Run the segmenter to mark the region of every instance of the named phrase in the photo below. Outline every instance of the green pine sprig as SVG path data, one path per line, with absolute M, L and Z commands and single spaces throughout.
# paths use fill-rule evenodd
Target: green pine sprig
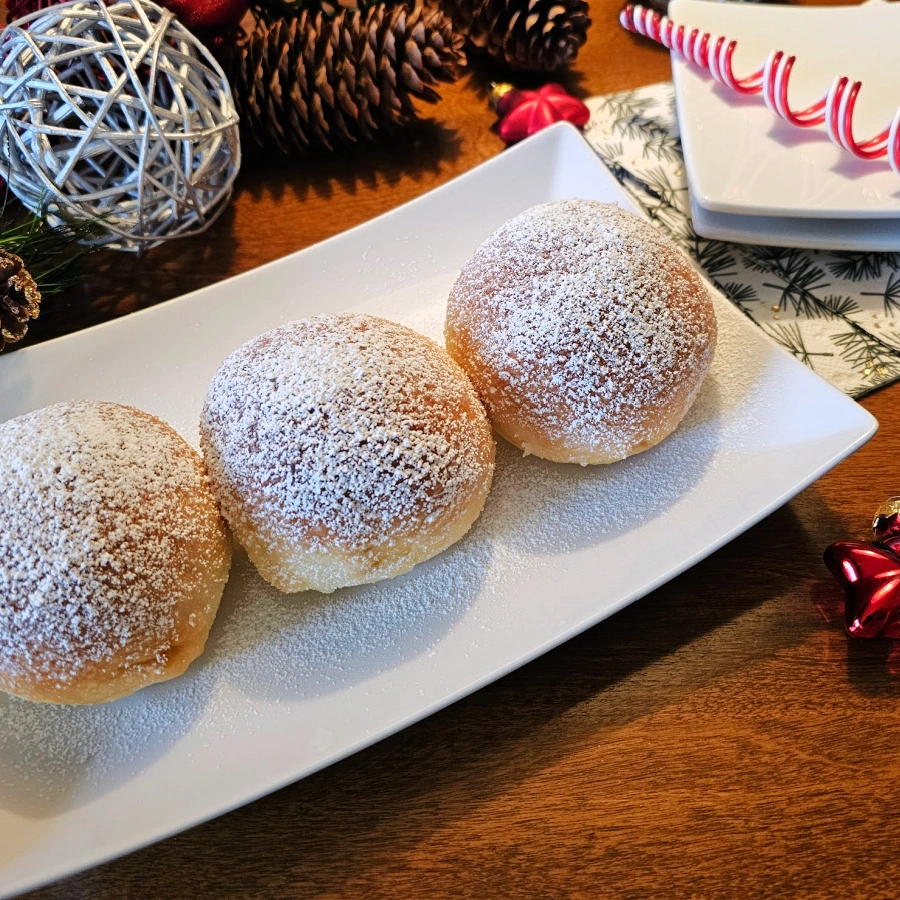
M 97 235 L 100 229 L 95 221 L 88 220 L 71 222 L 56 226 L 52 226 L 39 216 L 20 208 L 9 210 L 5 201 L 0 208 L 0 248 L 20 257 L 44 297 L 62 292 L 77 281 L 80 263 L 85 256 L 97 248 L 80 243 Z

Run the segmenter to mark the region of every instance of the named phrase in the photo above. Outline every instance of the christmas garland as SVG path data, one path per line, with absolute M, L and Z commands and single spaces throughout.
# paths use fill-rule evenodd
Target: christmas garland
M 417 118 L 415 101 L 437 102 L 436 83 L 453 81 L 464 62 L 463 46 L 519 71 L 554 72 L 572 63 L 585 40 L 590 22 L 586 0 L 395 0 L 386 3 L 367 0 L 236 0 L 162 0 L 188 28 L 211 46 L 227 72 L 246 133 L 255 143 L 274 146 L 284 151 L 339 147 L 389 133 Z M 9 0 L 7 22 L 55 5 L 60 0 Z

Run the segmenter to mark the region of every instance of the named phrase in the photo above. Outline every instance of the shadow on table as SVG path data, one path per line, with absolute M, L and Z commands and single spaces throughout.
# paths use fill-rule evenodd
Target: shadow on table
M 42 302 L 41 315 L 30 327 L 28 334 L 18 347 L 28 346 L 108 321 L 182 295 L 224 279 L 231 274 L 237 243 L 234 227 L 235 204 L 229 203 L 218 219 L 202 234 L 175 238 L 140 254 L 102 248 L 84 258 L 78 281 L 63 293 L 45 297 Z
M 535 90 L 548 83 L 547 73 L 514 70 L 478 51 L 468 53 L 468 64 L 465 71 L 464 78 L 468 89 L 476 92 L 487 103 L 491 100 L 493 84 L 508 83 L 521 90 Z M 571 68 L 560 68 L 549 80 L 559 84 L 572 95 L 583 99 L 588 93 L 584 86 L 586 79 L 582 72 Z
M 396 185 L 403 177 L 419 182 L 440 171 L 442 167 L 457 160 L 462 151 L 461 141 L 456 131 L 432 120 L 423 120 L 412 124 L 394 135 L 385 136 L 381 141 L 333 151 L 320 150 L 306 155 L 285 155 L 264 150 L 248 143 L 237 188 L 258 200 L 265 197 L 278 201 L 290 193 L 301 200 L 313 195 L 327 199 L 333 196 L 337 186 L 351 195 L 362 189 L 372 190 L 383 185 Z
M 847 637 L 846 657 L 848 677 L 854 688 L 863 696 L 869 698 L 900 698 L 900 642 L 894 639 L 857 639 Z

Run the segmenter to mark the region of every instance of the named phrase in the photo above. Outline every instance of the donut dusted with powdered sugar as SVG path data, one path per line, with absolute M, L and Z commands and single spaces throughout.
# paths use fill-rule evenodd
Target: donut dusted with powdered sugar
M 434 342 L 403 326 L 367 314 L 325 315 L 288 324 L 250 341 L 225 360 L 210 385 L 201 420 L 201 442 L 213 486 L 229 524 L 263 577 L 279 590 L 289 592 L 312 589 L 324 592 L 396 576 L 445 549 L 464 535 L 480 513 L 491 484 L 495 446 L 483 408 L 465 374 Z
M 103 702 L 124 696 L 146 685 L 181 675 L 203 649 L 227 579 L 231 557 L 230 543 L 198 455 L 172 428 L 149 414 L 117 404 L 81 401 L 47 407 L 0 424 L 0 451 L 5 476 L 0 484 L 0 689 L 29 700 L 79 704 Z
M 525 452 L 556 461 L 585 464 L 613 462 L 652 447 L 675 430 L 695 398 L 712 362 L 717 332 L 713 305 L 705 284 L 677 246 L 649 224 L 614 205 L 585 200 L 565 200 L 539 205 L 505 223 L 478 249 L 459 275 L 448 304 L 445 334 L 449 353 L 465 369 L 483 401 L 496 431 Z

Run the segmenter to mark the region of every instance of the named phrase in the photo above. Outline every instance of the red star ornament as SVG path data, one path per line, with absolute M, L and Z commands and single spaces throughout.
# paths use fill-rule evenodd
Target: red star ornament
M 590 111 L 584 103 L 568 94 L 559 84 L 548 84 L 537 90 L 518 90 L 514 88 L 506 90 L 496 102 L 496 109 L 501 118 L 498 128 L 499 137 L 507 144 L 515 143 L 559 121 L 567 121 L 581 128 L 589 121 Z
M 846 597 L 845 622 L 848 633 L 855 637 L 875 637 L 900 638 L 900 497 L 893 497 L 884 503 L 876 513 L 873 525 L 874 542 L 844 541 L 832 544 L 825 552 L 825 562 L 832 574 L 844 588 Z

